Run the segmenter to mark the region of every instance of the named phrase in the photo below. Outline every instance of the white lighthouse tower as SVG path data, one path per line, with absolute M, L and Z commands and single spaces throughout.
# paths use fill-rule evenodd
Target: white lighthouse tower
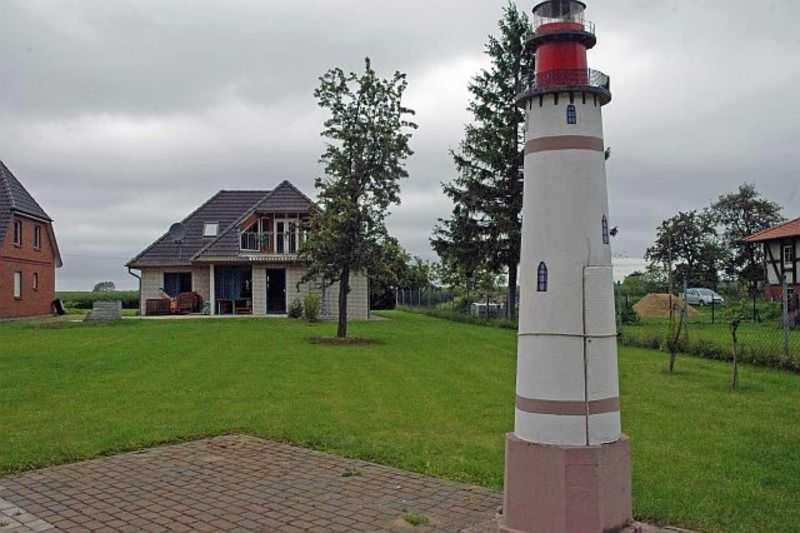
M 521 290 L 515 420 L 514 432 L 507 437 L 504 508 L 500 530 L 509 533 L 593 533 L 621 527 L 631 520 L 630 446 L 621 429 L 617 360 L 617 349 L 602 116 L 602 107 L 611 101 L 609 77 L 587 67 L 586 51 L 596 44 L 594 26 L 584 18 L 585 3 L 575 0 L 547 0 L 533 8 L 533 28 L 527 52 L 536 54 L 536 71 L 518 97 L 518 104 L 527 111 L 521 265 L 520 270 Z

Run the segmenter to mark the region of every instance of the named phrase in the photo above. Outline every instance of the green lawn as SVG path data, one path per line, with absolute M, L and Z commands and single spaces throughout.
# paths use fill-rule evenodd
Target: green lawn
M 777 318 L 758 323 L 751 321 L 741 321 L 738 330 L 738 353 L 741 360 L 759 365 L 785 369 L 800 372 L 800 329 L 791 329 L 789 335 L 789 351 L 786 357 L 784 341 L 784 332 Z M 717 317 L 717 321 L 713 324 L 707 310 L 699 316 L 688 321 L 688 330 L 684 338 L 683 349 L 697 355 L 725 360 L 732 359 L 732 338 L 729 319 Z M 642 318 L 639 324 L 624 326 L 622 330 L 622 343 L 643 347 L 656 347 L 660 344 L 662 349 L 666 350 L 666 341 L 670 327 L 668 319 Z
M 306 336 L 334 333 L 334 324 L 309 325 L 285 320 L 240 320 L 126 321 L 113 325 L 56 324 L 52 325 L 0 324 L 0 474 L 165 442 L 227 432 L 246 432 L 435 475 L 499 488 L 502 484 L 504 435 L 513 425 L 515 332 L 461 324 L 395 311 L 390 320 L 352 324 L 353 334 L 380 340 L 379 345 L 334 347 L 307 344 Z M 620 357 L 624 427 L 633 442 L 636 517 L 711 531 L 791 531 L 800 528 L 800 389 L 797 375 L 752 367 L 742 369 L 743 390 L 735 394 L 727 391 L 729 365 L 709 360 L 681 357 L 676 375 L 665 374 L 666 355 L 638 348 L 623 348 Z

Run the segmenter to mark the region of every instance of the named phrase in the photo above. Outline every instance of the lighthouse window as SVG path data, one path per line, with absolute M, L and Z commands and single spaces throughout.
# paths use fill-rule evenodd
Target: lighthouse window
M 604 244 L 608 244 L 610 243 L 609 234 L 609 228 L 607 216 L 603 215 L 602 220 L 602 234 L 603 242 Z
M 577 119 L 576 106 L 572 104 L 569 104 L 566 109 L 567 119 L 567 124 L 577 124 Z
M 538 267 L 537 274 L 537 292 L 547 292 L 548 288 L 548 270 L 546 264 L 543 262 L 541 262 Z

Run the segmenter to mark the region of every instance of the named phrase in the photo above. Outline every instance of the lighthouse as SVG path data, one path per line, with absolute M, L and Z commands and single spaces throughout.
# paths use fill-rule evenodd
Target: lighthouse
M 631 520 L 630 443 L 621 431 L 616 334 L 602 109 L 611 99 L 609 76 L 588 67 L 587 53 L 597 42 L 594 25 L 585 18 L 585 3 L 575 0 L 547 0 L 533 8 L 533 28 L 525 53 L 535 54 L 535 71 L 520 92 L 517 103 L 527 111 L 526 130 L 517 376 L 514 432 L 507 436 L 504 505 L 500 528 L 504 533 L 584 533 L 601 532 L 622 527 Z

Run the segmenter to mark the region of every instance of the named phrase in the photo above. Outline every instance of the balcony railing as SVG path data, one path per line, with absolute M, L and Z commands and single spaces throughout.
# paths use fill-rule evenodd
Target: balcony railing
M 240 248 L 244 251 L 249 251 L 260 252 L 262 248 L 261 234 L 256 232 L 246 232 L 240 234 L 241 242 Z
M 582 15 L 580 16 L 568 16 L 556 18 L 535 16 L 533 23 L 533 30 L 529 37 L 539 36 L 550 33 L 573 32 L 580 32 L 595 35 L 595 26 L 593 22 L 584 19 Z
M 587 90 L 600 93 L 606 103 L 610 98 L 610 78 L 605 74 L 599 71 L 590 69 L 552 70 L 535 74 L 528 80 L 522 83 L 518 90 L 518 100 L 524 99 L 534 95 L 547 93 L 556 90 Z
M 240 247 L 242 251 L 277 255 L 296 254 L 299 252 L 299 244 L 304 235 L 302 231 L 300 232 L 278 232 L 277 234 L 270 232 L 245 232 L 240 234 Z

